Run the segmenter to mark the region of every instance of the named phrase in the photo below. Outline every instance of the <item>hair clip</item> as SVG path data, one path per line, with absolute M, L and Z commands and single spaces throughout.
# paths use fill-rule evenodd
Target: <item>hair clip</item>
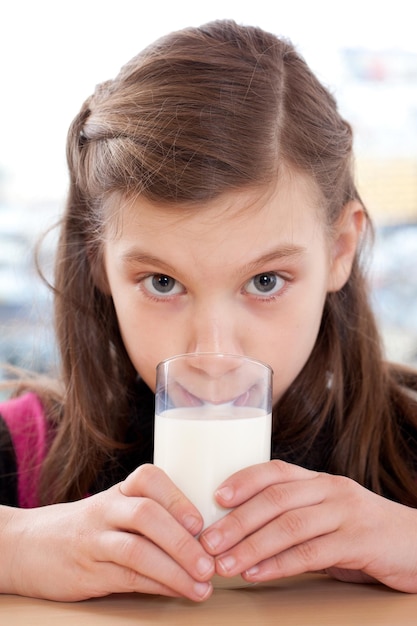
M 79 146 L 81 147 L 87 142 L 88 138 L 86 134 L 85 133 L 84 129 L 81 129 L 79 133 Z

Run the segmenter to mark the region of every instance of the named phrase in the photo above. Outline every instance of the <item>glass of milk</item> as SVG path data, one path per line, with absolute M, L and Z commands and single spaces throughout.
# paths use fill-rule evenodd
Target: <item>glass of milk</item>
M 202 514 L 205 529 L 230 511 L 218 505 L 214 497 L 215 490 L 228 477 L 235 472 L 248 466 L 270 460 L 271 446 L 272 380 L 272 369 L 264 363 L 244 356 L 219 353 L 191 353 L 173 357 L 160 363 L 157 367 L 155 409 L 154 464 L 164 470 Z M 215 576 L 214 585 L 232 588 L 248 584 L 239 576 L 234 579 Z

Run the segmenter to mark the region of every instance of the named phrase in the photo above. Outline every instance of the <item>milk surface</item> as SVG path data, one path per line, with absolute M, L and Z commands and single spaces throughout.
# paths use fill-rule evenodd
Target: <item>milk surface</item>
M 202 407 L 180 408 L 170 409 L 155 417 L 154 464 L 164 470 L 196 507 L 200 512 L 204 520 L 205 528 L 226 514 L 229 510 L 218 506 L 214 498 L 214 493 L 217 488 L 228 476 L 242 468 L 269 460 L 271 447 L 271 414 L 259 414 L 261 410 L 249 407 L 239 407 L 228 404 L 224 405 L 206 405 Z

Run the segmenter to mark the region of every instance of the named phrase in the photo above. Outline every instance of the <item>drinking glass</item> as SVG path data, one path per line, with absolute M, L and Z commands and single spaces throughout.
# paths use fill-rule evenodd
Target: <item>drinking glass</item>
M 245 356 L 220 353 L 191 353 L 172 357 L 162 362 L 157 367 L 155 411 L 154 464 L 164 470 L 202 514 L 205 529 L 230 511 L 222 507 L 215 500 L 214 493 L 218 486 L 233 473 L 248 466 L 270 460 L 271 451 L 272 369 L 266 364 Z M 219 587 L 238 587 L 248 584 L 239 576 L 234 579 L 216 576 L 212 583 Z

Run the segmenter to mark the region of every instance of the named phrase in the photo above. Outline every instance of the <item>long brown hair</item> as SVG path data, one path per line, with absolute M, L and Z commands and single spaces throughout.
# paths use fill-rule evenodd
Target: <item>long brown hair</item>
M 170 34 L 131 60 L 114 80 L 101 84 L 84 104 L 69 130 L 67 150 L 71 184 L 58 247 L 55 282 L 56 329 L 62 362 L 63 397 L 61 405 L 53 413 L 56 435 L 44 467 L 41 494 L 43 503 L 83 497 L 108 457 L 122 444 L 136 376 L 122 342 L 111 298 L 101 286 L 101 238 L 109 199 L 120 193 L 163 202 L 195 206 L 228 190 L 269 183 L 276 177 L 282 162 L 309 174 L 321 192 L 329 226 L 336 222 L 346 202 L 359 199 L 352 174 L 352 131 L 339 114 L 334 98 L 319 82 L 290 43 L 255 27 L 244 27 L 230 21 L 220 21 Z M 377 328 L 368 302 L 367 289 L 358 254 L 350 278 L 342 290 L 327 296 L 319 337 L 308 362 L 275 409 L 274 454 L 309 466 L 347 475 L 379 492 L 417 506 L 417 486 L 413 473 L 416 461 L 413 448 L 417 417 L 416 403 L 403 388 L 417 385 L 413 374 L 384 365 Z

